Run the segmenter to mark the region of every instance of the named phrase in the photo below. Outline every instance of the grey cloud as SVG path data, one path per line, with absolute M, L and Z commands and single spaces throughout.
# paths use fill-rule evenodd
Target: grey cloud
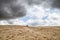
M 42 2 L 46 0 L 27 0 L 27 1 L 29 5 L 34 5 L 32 4 L 38 5 L 42 3 Z
M 60 0 L 54 0 L 53 4 L 52 5 L 53 8 L 57 8 L 60 9 Z
M 17 1 L 19 0 L 0 0 L 0 20 L 11 19 L 19 17 L 22 17 L 26 15 L 26 11 L 24 7 L 25 6 L 23 6 L 19 4 L 17 4 Z M 16 4 L 18 5 L 15 5 Z
M 56 8 L 60 9 L 60 0 L 27 0 L 28 5 L 41 5 L 42 3 L 43 7 L 47 7 Z

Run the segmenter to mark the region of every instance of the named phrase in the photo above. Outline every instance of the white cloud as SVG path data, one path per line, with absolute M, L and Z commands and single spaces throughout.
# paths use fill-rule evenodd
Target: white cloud
M 60 15 L 56 14 L 58 13 L 52 13 L 54 14 L 49 14 L 48 17 L 47 21 L 48 19 L 49 23 L 47 24 L 52 25 L 58 25 L 56 26 L 60 25 Z
M 8 22 L 4 21 L 0 21 L 0 25 L 8 25 Z
M 13 22 L 13 25 L 26 25 L 26 23 L 24 21 L 17 19 Z
M 33 6 L 27 9 L 27 12 L 29 16 L 36 16 L 37 18 L 41 18 L 45 15 L 45 11 L 43 7 L 35 5 L 33 5 Z
M 0 25 L 25 25 L 27 24 L 23 21 L 18 19 L 11 19 L 13 20 L 8 20 L 0 21 Z

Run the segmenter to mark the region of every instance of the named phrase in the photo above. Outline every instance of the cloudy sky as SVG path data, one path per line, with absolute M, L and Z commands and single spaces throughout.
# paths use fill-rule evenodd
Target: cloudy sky
M 30 1 L 32 2 L 28 1 L 28 3 L 25 2 L 21 5 L 25 5 L 24 6 L 26 10 L 26 15 L 24 17 L 20 17 L 15 19 L 3 20 L 0 21 L 0 25 L 25 25 L 38 26 L 60 26 L 60 11 L 59 7 L 58 7 L 56 7 L 60 5 L 58 5 L 56 6 L 56 5 L 55 4 L 52 8 L 51 5 L 53 3 L 52 0 L 42 0 L 44 1 L 38 0 L 34 0 L 36 1 Z M 39 3 L 39 1 L 40 1 L 40 2 Z M 29 4 L 29 2 L 30 2 L 30 3 Z M 54 7 L 55 7 L 55 8 L 54 9 Z

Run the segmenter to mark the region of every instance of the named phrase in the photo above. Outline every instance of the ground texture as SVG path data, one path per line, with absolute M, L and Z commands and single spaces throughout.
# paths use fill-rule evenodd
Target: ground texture
M 34 27 L 22 26 L 0 26 L 0 40 L 60 40 L 60 27 Z

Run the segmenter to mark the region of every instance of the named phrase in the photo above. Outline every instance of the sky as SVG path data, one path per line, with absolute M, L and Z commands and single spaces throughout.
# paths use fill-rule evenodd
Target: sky
M 25 2 L 22 4 L 25 7 L 26 10 L 26 15 L 24 17 L 15 18 L 16 19 L 2 20 L 0 21 L 0 25 L 60 26 L 60 10 L 59 7 L 55 7 L 56 5 L 54 5 L 53 7 L 51 7 L 52 0 L 51 1 L 50 0 L 45 0 L 45 1 L 43 0 L 43 1 L 39 0 L 38 1 L 32 1 L 31 3 L 28 2 L 28 3 Z M 57 6 L 60 6 L 60 5 L 57 5 Z M 39 3 L 38 1 L 40 1 Z M 29 4 L 28 4 L 29 3 Z M 55 8 L 54 7 L 55 7 Z

